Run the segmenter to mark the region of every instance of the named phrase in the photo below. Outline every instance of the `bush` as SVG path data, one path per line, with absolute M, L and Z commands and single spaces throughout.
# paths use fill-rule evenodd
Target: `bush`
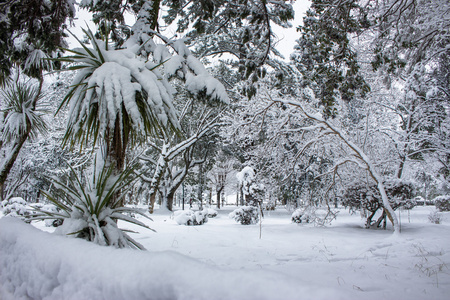
M 241 225 L 246 225 L 255 224 L 259 222 L 259 212 L 257 207 L 253 206 L 243 206 L 241 207 L 236 209 L 228 215 L 237 222 L 243 224 Z
M 213 218 L 217 216 L 218 214 L 219 213 L 215 210 L 211 208 L 207 208 L 207 214 L 208 218 Z
M 437 209 L 442 212 L 449 211 L 450 211 L 450 195 L 443 195 L 435 198 L 434 200 L 436 208 Z
M 312 223 L 316 225 L 322 225 L 329 224 L 335 219 L 338 212 L 332 211 L 325 208 L 317 208 L 313 206 L 307 206 L 302 208 L 296 209 L 293 213 L 291 217 L 292 222 L 297 224 L 304 223 Z
M 174 214 L 174 220 L 180 225 L 185 225 L 189 226 L 202 225 L 208 222 L 208 209 L 206 209 L 202 211 L 196 211 L 188 210 L 182 211 L 184 210 L 176 211 Z
M 31 213 L 27 206 L 26 202 L 23 198 L 19 197 L 13 197 L 9 199 L 2 201 L 1 205 L 3 209 L 3 214 L 6 216 L 10 216 L 17 217 L 23 219 L 24 219 L 32 214 Z
M 374 183 L 370 184 L 363 182 L 355 182 L 346 191 L 342 199 L 342 204 L 354 211 L 361 209 L 364 209 L 371 212 L 366 221 L 366 227 L 381 227 L 381 223 L 384 222 L 384 229 L 386 225 L 386 215 L 380 194 L 378 188 Z M 416 204 L 412 196 L 413 195 L 414 187 L 412 183 L 407 181 L 403 181 L 398 179 L 389 179 L 384 182 L 386 193 L 392 208 L 395 210 L 400 207 L 404 207 L 407 209 L 412 209 Z M 383 210 L 382 214 L 377 221 L 371 221 L 375 214 L 379 209 Z
M 127 170 L 117 175 L 113 175 L 114 167 L 104 167 L 98 175 L 94 168 L 95 175 L 83 182 L 71 168 L 71 175 L 67 184 L 56 178 L 51 179 L 56 189 L 53 195 L 43 192 L 42 193 L 59 209 L 48 211 L 43 208 L 35 207 L 36 214 L 29 220 L 45 220 L 49 219 L 62 221 L 62 225 L 57 228 L 56 233 L 64 234 L 84 239 L 102 245 L 113 246 L 117 248 L 132 248 L 144 250 L 143 246 L 130 237 L 126 232 L 117 226 L 118 220 L 132 223 L 153 230 L 146 225 L 130 216 L 130 214 L 138 214 L 152 220 L 145 215 L 145 211 L 134 208 L 122 207 L 123 198 L 131 187 L 135 179 L 133 167 L 127 168 Z
M 441 224 L 442 220 L 441 213 L 440 215 L 437 211 L 433 211 L 432 213 L 431 211 L 428 217 L 429 221 L 434 224 Z
M 408 210 L 410 210 L 416 206 L 417 206 L 417 203 L 415 199 L 414 198 L 412 199 L 405 199 L 402 204 L 401 206 L 405 209 Z
M 299 208 L 295 210 L 292 214 L 291 219 L 293 223 L 299 223 L 297 224 L 304 223 L 310 223 L 311 219 L 311 208 L 310 206 L 306 206 L 308 207 Z

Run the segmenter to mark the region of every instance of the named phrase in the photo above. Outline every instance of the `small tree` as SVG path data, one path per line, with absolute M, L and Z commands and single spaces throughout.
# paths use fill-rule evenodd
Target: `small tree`
M 167 127 L 178 128 L 178 123 L 170 92 L 162 77 L 156 69 L 157 64 L 138 59 L 134 53 L 128 49 L 110 50 L 108 40 L 98 40 L 90 30 L 84 30 L 94 49 L 87 48 L 80 40 L 81 49 L 69 50 L 73 55 L 60 59 L 74 64 L 67 70 L 78 70 L 78 74 L 73 81 L 72 87 L 60 106 L 70 103 L 68 127 L 64 140 L 65 144 L 78 142 L 82 146 L 91 143 L 101 145 L 105 162 L 113 164 L 118 172 L 124 168 L 127 147 L 140 141 L 149 134 L 160 135 Z
M 46 125 L 42 117 L 44 110 L 36 104 L 42 97 L 40 87 L 33 86 L 29 84 L 19 82 L 11 85 L 1 95 L 5 101 L 5 105 L 0 112 L 6 115 L 2 127 L 2 142 L 0 149 L 6 151 L 6 156 L 2 159 L 2 163 L 0 167 L 0 199 L 3 200 L 3 195 L 4 185 L 8 175 L 12 168 L 23 145 L 29 137 L 34 137 L 39 133 L 45 133 L 46 129 Z
M 262 203 L 263 199 L 264 185 L 260 184 L 256 182 L 255 172 L 252 167 L 246 166 L 248 167 L 244 167 L 242 171 L 237 173 L 236 176 L 238 180 L 241 184 L 241 188 L 244 196 L 245 196 L 245 204 L 247 205 L 260 207 Z

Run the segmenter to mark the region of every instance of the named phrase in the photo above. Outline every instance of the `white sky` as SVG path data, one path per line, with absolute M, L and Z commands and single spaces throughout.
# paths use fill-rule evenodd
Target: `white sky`
M 274 31 L 280 39 L 277 49 L 282 53 L 286 60 L 289 60 L 289 55 L 293 52 L 293 48 L 295 44 L 295 41 L 299 38 L 299 34 L 296 30 L 297 27 L 303 23 L 302 21 L 305 14 L 310 5 L 310 1 L 306 0 L 296 0 L 293 5 L 295 12 L 295 19 L 291 23 L 293 28 L 286 29 L 276 26 L 274 27 Z

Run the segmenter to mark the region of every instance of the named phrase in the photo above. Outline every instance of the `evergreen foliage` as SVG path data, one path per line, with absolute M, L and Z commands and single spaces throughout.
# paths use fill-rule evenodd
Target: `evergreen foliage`
M 74 0 L 9 0 L 0 2 L 0 83 L 4 83 L 11 74 L 11 70 L 14 65 L 19 65 L 26 74 L 32 77 L 40 78 L 42 69 L 49 70 L 51 66 L 45 62 L 39 61 L 40 58 L 47 57 L 54 57 L 61 47 L 66 45 L 64 39 L 68 35 L 64 32 L 67 20 L 73 18 L 75 13 Z
M 450 196 L 448 195 L 442 195 L 444 196 L 439 196 L 434 199 L 435 204 L 436 208 L 437 209 L 442 212 L 449 211 L 450 211 Z
M 54 193 L 42 192 L 60 211 L 49 211 L 36 207 L 37 212 L 30 220 L 38 220 L 53 219 L 62 220 L 62 224 L 58 229 L 59 233 L 75 236 L 102 245 L 107 245 L 122 249 L 127 247 L 144 250 L 144 247 L 137 242 L 126 233 L 127 231 L 118 227 L 117 221 L 122 220 L 152 230 L 142 222 L 130 216 L 136 214 L 152 220 L 141 210 L 122 206 L 122 200 L 136 179 L 133 166 L 117 176 L 113 174 L 115 169 L 111 166 L 102 168 L 99 172 L 94 168 L 94 173 L 87 180 L 78 176 L 72 168 L 68 183 L 56 178 L 51 180 L 56 189 Z
M 348 102 L 358 96 L 363 97 L 369 92 L 370 88 L 361 74 L 357 54 L 352 48 L 351 41 L 351 36 L 359 33 L 370 25 L 358 0 L 345 1 L 337 0 L 313 0 L 311 6 L 304 18 L 304 24 L 296 29 L 302 34 L 295 47 L 296 51 L 291 57 L 294 63 L 302 75 L 302 86 L 311 88 L 322 107 L 324 116 L 334 116 L 338 113 L 335 107 L 338 98 Z
M 65 143 L 72 143 L 78 142 L 82 145 L 88 145 L 92 139 L 95 146 L 97 142 L 104 142 L 106 147 L 106 156 L 111 159 L 119 171 L 123 168 L 125 155 L 128 144 L 132 145 L 149 135 L 160 135 L 167 127 L 178 128 L 178 122 L 173 107 L 171 94 L 167 84 L 158 72 L 154 71 L 157 66 L 135 58 L 133 53 L 127 49 L 117 50 L 109 50 L 108 40 L 103 41 L 97 40 L 91 30 L 84 30 L 92 44 L 93 50 L 80 43 L 83 49 L 67 50 L 74 55 L 64 57 L 58 60 L 73 63 L 76 63 L 67 69 L 73 71 L 78 70 L 70 91 L 63 100 L 61 106 L 70 103 L 70 110 L 69 125 L 64 139 Z
M 40 133 L 45 133 L 47 130 L 47 126 L 43 118 L 46 111 L 43 107 L 37 106 L 37 102 L 43 97 L 38 87 L 33 85 L 20 82 L 10 85 L 4 90 L 2 90 L 2 95 L 5 102 L 4 107 L 1 111 L 7 116 L 4 120 L 2 140 L 6 143 L 11 143 L 24 136 L 36 137 Z
M 372 226 L 380 227 L 381 221 L 383 221 L 385 217 L 383 202 L 381 200 L 381 196 L 376 185 L 374 184 L 368 184 L 364 182 L 357 182 L 350 186 L 346 191 L 342 199 L 342 204 L 346 207 L 348 207 L 352 210 L 364 209 L 370 212 L 366 222 L 366 227 L 368 228 Z M 400 207 L 404 207 L 410 209 L 414 207 L 415 203 L 413 198 L 414 186 L 411 182 L 403 181 L 396 179 L 385 180 L 384 184 L 391 208 L 395 210 Z M 378 210 L 383 210 L 382 216 L 375 222 L 371 221 Z
M 249 225 L 256 224 L 258 223 L 260 219 L 259 212 L 259 208 L 258 208 L 254 206 L 243 206 L 241 207 L 236 209 L 232 212 L 229 215 L 230 218 L 243 225 Z
M 249 97 L 254 96 L 256 91 L 255 83 L 266 75 L 267 71 L 265 67 L 266 63 L 273 66 L 277 63 L 271 55 L 280 55 L 276 48 L 276 37 L 272 28 L 273 24 L 286 28 L 291 26 L 289 22 L 294 18 L 294 12 L 291 4 L 286 1 L 270 1 L 256 0 L 246 1 L 218 0 L 196 1 L 175 1 L 167 0 L 162 2 L 169 7 L 168 13 L 163 19 L 169 24 L 177 21 L 177 31 L 186 35 L 195 46 L 195 50 L 201 57 L 218 56 L 225 54 L 230 54 L 234 58 L 227 61 L 234 70 L 241 81 L 247 81 L 242 87 L 242 92 Z

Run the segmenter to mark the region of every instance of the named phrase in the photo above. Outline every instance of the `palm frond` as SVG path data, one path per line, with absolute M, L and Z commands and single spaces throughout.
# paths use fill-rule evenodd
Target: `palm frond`
M 42 107 L 38 106 L 35 107 L 36 103 L 43 97 L 38 87 L 28 84 L 19 82 L 10 85 L 4 90 L 2 90 L 2 95 L 5 101 L 5 107 L 2 111 L 6 113 L 5 122 L 3 132 L 3 140 L 9 142 L 26 134 L 30 135 L 31 138 L 35 137 L 40 133 L 45 134 L 47 130 L 47 126 L 42 116 L 47 112 Z
M 76 224 L 81 224 L 82 228 L 74 228 L 70 225 L 67 234 L 72 235 L 102 244 L 120 247 L 128 247 L 140 249 L 145 249 L 141 245 L 128 236 L 122 229 L 118 228 L 116 222 L 120 220 L 146 228 L 153 231 L 150 227 L 141 221 L 137 220 L 130 215 L 137 214 L 151 220 L 142 210 L 136 208 L 124 207 L 118 207 L 117 203 L 123 198 L 136 180 L 135 167 L 131 166 L 125 171 L 115 176 L 113 166 L 104 166 L 98 173 L 94 168 L 92 177 L 87 178 L 88 183 L 85 183 L 77 174 L 73 168 L 69 165 L 70 175 L 66 185 L 62 180 L 55 178 L 50 179 L 56 189 L 53 193 L 41 191 L 59 210 L 58 212 L 46 211 L 37 209 L 38 214 L 33 216 L 30 220 L 47 219 L 80 219 Z
M 168 129 L 177 130 L 179 125 L 173 105 L 170 90 L 167 83 L 162 83 L 157 69 L 166 62 L 165 61 L 151 68 L 145 62 L 138 59 L 128 49 L 114 50 L 108 50 L 107 41 L 98 40 L 89 28 L 82 30 L 90 41 L 90 48 L 82 43 L 76 36 L 72 34 L 80 44 L 81 48 L 71 50 L 65 49 L 69 55 L 58 59 L 62 62 L 67 62 L 72 64 L 67 70 L 75 70 L 79 72 L 58 110 L 70 103 L 70 117 L 67 131 L 64 137 L 63 145 L 72 145 L 77 142 L 82 147 L 87 144 L 96 145 L 100 138 L 110 141 L 107 137 L 109 132 L 116 130 L 116 117 L 120 120 L 120 133 L 123 138 L 132 145 L 141 141 L 151 135 L 161 135 Z

